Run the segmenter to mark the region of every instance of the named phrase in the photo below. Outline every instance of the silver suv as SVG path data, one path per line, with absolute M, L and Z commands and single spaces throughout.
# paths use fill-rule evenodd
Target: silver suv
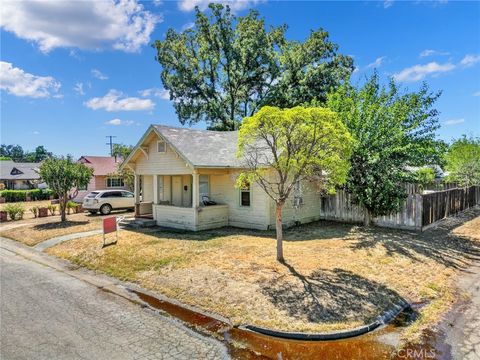
M 134 194 L 131 192 L 123 190 L 102 190 L 100 191 L 94 191 L 90 193 L 84 197 L 82 206 L 92 214 L 96 214 L 99 210 L 102 215 L 108 215 L 113 210 L 117 210 L 124 209 L 133 210 L 135 207 L 135 203 Z

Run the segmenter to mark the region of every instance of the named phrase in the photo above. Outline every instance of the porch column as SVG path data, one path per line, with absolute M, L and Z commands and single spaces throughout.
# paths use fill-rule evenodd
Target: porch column
M 135 209 L 135 216 L 137 216 L 141 215 L 140 212 L 139 206 L 140 200 L 140 175 L 137 175 L 135 172 L 134 177 L 134 189 Z
M 198 225 L 198 218 L 199 198 L 199 175 L 197 170 L 194 170 L 192 176 L 192 207 L 194 210 L 194 226 L 197 227 Z
M 158 204 L 158 175 L 154 174 L 153 177 L 153 204 Z

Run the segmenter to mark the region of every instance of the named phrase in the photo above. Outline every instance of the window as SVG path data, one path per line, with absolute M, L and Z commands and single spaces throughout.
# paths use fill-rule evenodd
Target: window
M 162 140 L 157 142 L 157 152 L 160 153 L 165 153 L 166 151 L 166 145 L 165 141 Z
M 114 198 L 121 197 L 122 197 L 122 192 L 118 191 L 109 191 L 111 192 L 106 192 L 101 195 L 102 198 L 109 198 L 116 197 Z
M 107 178 L 106 185 L 107 188 L 122 187 L 124 186 L 124 183 L 122 178 L 114 177 L 109 177 L 111 178 Z
M 240 205 L 243 207 L 249 207 L 251 203 L 251 188 L 249 183 L 246 183 L 244 187 L 240 189 Z
M 209 193 L 209 176 L 207 175 L 199 175 L 199 194 L 200 200 L 199 198 L 200 204 L 203 204 L 203 196 L 210 196 Z
M 134 194 L 130 192 L 124 191 L 121 192 L 122 196 L 122 197 L 127 198 L 133 198 L 134 196 Z

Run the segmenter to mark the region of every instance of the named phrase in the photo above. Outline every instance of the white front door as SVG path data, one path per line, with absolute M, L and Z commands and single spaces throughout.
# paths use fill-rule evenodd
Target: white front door
M 175 206 L 182 206 L 182 177 L 180 176 L 172 176 L 172 205 Z

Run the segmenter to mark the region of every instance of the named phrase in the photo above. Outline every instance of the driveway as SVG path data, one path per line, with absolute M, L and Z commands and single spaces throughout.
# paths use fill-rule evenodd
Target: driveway
M 27 258 L 15 251 L 3 240 L 0 249 L 1 288 L 0 301 L 0 331 L 1 335 L 0 358 L 5 360 L 22 359 L 218 359 L 228 357 L 226 349 L 222 343 L 194 332 L 175 320 L 140 306 L 71 275 L 68 270 L 64 271 L 40 263 L 34 258 Z

